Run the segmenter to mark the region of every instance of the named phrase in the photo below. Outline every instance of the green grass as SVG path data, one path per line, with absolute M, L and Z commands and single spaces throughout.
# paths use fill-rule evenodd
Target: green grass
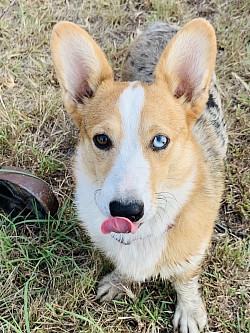
M 120 69 L 127 47 L 136 34 L 136 29 L 159 19 L 181 25 L 193 18 L 199 16 L 208 18 L 215 27 L 218 39 L 218 50 L 217 73 L 222 92 L 223 106 L 228 124 L 229 142 L 228 157 L 226 167 L 226 188 L 219 221 L 226 233 L 215 233 L 209 255 L 204 264 L 204 272 L 201 277 L 202 289 L 209 315 L 210 332 L 250 332 L 249 292 L 249 244 L 247 238 L 249 234 L 250 207 L 249 192 L 250 183 L 249 168 L 249 47 L 248 1 L 169 1 L 165 0 L 139 1 L 118 0 L 111 2 L 104 0 L 81 1 L 19 0 L 0 20 L 0 165 L 16 165 L 31 171 L 51 184 L 60 201 L 59 216 L 39 221 L 13 221 L 8 216 L 0 215 L 0 332 L 39 333 L 52 332 L 103 332 L 107 333 L 120 332 L 166 333 L 171 331 L 171 321 L 177 296 L 168 282 L 150 281 L 140 286 L 136 285 L 128 292 L 133 297 L 107 304 L 99 304 L 95 299 L 97 280 L 111 269 L 110 265 L 94 248 L 78 224 L 72 203 L 73 183 L 70 166 L 77 135 L 77 131 L 65 113 L 51 60 L 49 45 L 50 36 L 53 25 L 60 20 L 69 20 L 81 25 L 101 44 L 114 68 L 116 77 L 120 79 Z M 1 0 L 0 13 L 11 1 Z

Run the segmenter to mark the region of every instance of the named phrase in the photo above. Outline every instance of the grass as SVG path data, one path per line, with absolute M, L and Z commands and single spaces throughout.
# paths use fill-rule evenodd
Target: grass
M 16 165 L 31 171 L 51 184 L 60 201 L 61 206 L 58 217 L 45 220 L 17 221 L 0 214 L 0 332 L 38 333 L 51 332 L 106 332 L 125 332 L 162 333 L 171 332 L 171 321 L 177 296 L 167 281 L 148 282 L 140 286 L 134 286 L 132 293 L 133 298 L 102 305 L 95 301 L 95 289 L 98 279 L 111 269 L 109 263 L 94 249 L 77 222 L 72 201 L 73 184 L 70 167 L 71 159 L 78 132 L 65 114 L 49 51 L 49 40 L 53 25 L 60 20 L 69 20 L 81 25 L 101 44 L 114 68 L 116 77 L 120 78 L 120 68 L 127 48 L 137 29 L 149 22 L 161 19 L 181 25 L 193 18 L 199 16 L 208 18 L 216 29 L 218 40 L 217 72 L 222 92 L 223 104 L 228 125 L 229 141 L 228 157 L 226 167 L 226 188 L 220 216 L 221 232 L 215 232 L 209 255 L 204 264 L 204 272 L 202 276 L 202 289 L 209 315 L 210 332 L 250 332 L 249 289 L 249 213 L 250 209 L 249 190 L 249 105 L 249 39 L 248 0 L 237 1 L 215 0 L 211 1 L 123 0 L 108 1 L 104 0 L 81 1 L 19 0 L 0 20 L 0 155 L 1 165 Z M 0 13 L 11 1 L 2 0 L 0 6 Z

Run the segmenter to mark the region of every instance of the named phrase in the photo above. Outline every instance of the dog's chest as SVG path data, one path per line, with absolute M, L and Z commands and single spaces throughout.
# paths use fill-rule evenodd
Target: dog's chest
M 120 273 L 127 276 L 135 281 L 144 281 L 152 277 L 159 275 L 160 271 L 158 264 L 166 247 L 166 235 L 163 234 L 162 236 L 157 238 L 153 236 L 146 238 L 142 240 L 137 240 L 129 245 L 125 245 L 120 243 L 115 240 L 109 238 L 102 244 L 97 244 L 102 247 L 105 252 L 111 259 L 115 264 Z

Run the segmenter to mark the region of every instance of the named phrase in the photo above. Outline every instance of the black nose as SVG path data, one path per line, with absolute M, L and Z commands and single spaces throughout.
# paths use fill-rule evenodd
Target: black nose
M 125 204 L 119 201 L 111 201 L 109 205 L 111 216 L 116 216 L 125 217 L 129 219 L 133 222 L 135 222 L 141 219 L 144 213 L 144 206 L 143 202 L 137 201 L 130 202 Z

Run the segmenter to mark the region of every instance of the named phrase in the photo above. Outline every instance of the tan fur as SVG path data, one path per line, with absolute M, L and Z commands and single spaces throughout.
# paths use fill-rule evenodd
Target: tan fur
M 159 275 L 173 279 L 178 295 L 178 305 L 174 321 L 175 329 L 180 323 L 180 331 L 194 333 L 206 325 L 206 315 L 198 291 L 198 274 L 203 257 L 210 240 L 220 204 L 223 188 L 223 158 L 214 129 L 208 127 L 205 140 L 197 129 L 208 100 L 211 81 L 213 74 L 216 56 L 216 39 L 214 31 L 210 24 L 202 19 L 196 19 L 185 25 L 170 41 L 160 57 L 155 69 L 153 83 L 136 83 L 132 89 L 142 87 L 145 95 L 140 121 L 138 134 L 144 157 L 150 167 L 149 183 L 152 200 L 152 211 L 156 210 L 157 194 L 167 191 L 182 189 L 191 176 L 192 189 L 188 198 L 180 209 L 172 227 L 162 237 L 164 244 L 164 251 L 155 264 L 154 276 Z M 98 188 L 102 187 L 116 160 L 124 134 L 118 102 L 124 90 L 130 85 L 126 82 L 114 82 L 113 72 L 100 48 L 84 30 L 69 22 L 61 22 L 54 27 L 51 42 L 52 55 L 56 71 L 62 90 L 65 107 L 80 130 L 80 140 L 75 165 L 77 188 L 81 189 L 82 179 L 79 174 L 86 175 Z M 99 287 L 98 298 L 109 300 L 119 294 L 116 283 L 126 281 L 130 278 L 127 272 L 116 271 L 104 278 Z M 109 151 L 100 150 L 93 145 L 93 136 L 104 133 L 111 137 L 114 147 Z M 156 152 L 151 149 L 150 143 L 156 134 L 164 134 L 171 140 L 167 149 Z M 131 251 L 135 257 L 147 243 L 146 239 L 141 246 L 135 247 Z M 201 55 L 193 62 L 193 49 Z M 126 77 L 130 72 L 125 70 Z M 215 152 L 211 153 L 214 144 Z
M 197 175 L 195 181 L 195 187 L 189 200 L 180 212 L 177 218 L 175 227 L 169 230 L 166 236 L 169 245 L 163 257 L 159 262 L 159 266 L 166 265 L 172 267 L 179 263 L 187 261 L 190 255 L 199 255 L 201 246 L 206 248 L 210 240 L 218 210 L 223 189 L 223 182 L 214 181 L 210 168 L 202 163 L 203 159 L 203 154 L 201 149 L 192 137 L 193 121 L 188 125 L 183 113 L 181 109 L 181 105 L 170 98 L 170 94 L 163 89 L 160 82 L 159 87 L 151 86 L 145 86 L 145 90 L 147 95 L 142 117 L 145 121 L 142 125 L 141 132 L 149 135 L 143 139 L 147 142 L 152 135 L 150 129 L 152 129 L 152 133 L 167 133 L 171 141 L 174 142 L 174 147 L 169 147 L 168 152 L 158 156 L 157 163 L 155 163 L 155 153 L 145 148 L 145 156 L 149 160 L 151 167 L 151 186 L 153 194 L 157 192 L 166 185 L 171 188 L 181 186 L 187 176 L 191 171 L 194 165 L 197 165 Z M 152 112 L 153 107 L 157 109 L 157 120 Z M 205 185 L 211 192 L 209 195 L 204 189 Z M 167 124 L 167 128 L 158 124 Z M 221 168 L 223 168 L 223 162 L 221 162 Z M 161 100 L 161 104 L 156 102 Z M 176 244 L 178 238 L 178 247 Z
M 190 109 L 190 103 L 192 107 L 191 111 L 196 119 L 200 116 L 203 111 L 208 98 L 208 94 L 215 64 L 217 48 L 216 47 L 216 39 L 214 31 L 211 26 L 206 20 L 200 19 L 194 19 L 183 27 L 170 41 L 161 56 L 154 73 L 155 81 L 162 80 L 166 82 L 171 93 L 175 95 L 177 90 L 182 90 L 176 94 L 183 93 L 178 100 L 182 103 L 186 102 L 186 107 Z M 207 57 L 205 61 L 195 62 L 191 51 L 196 45 L 197 51 L 195 52 L 204 52 Z M 194 81 L 190 80 L 190 76 L 188 72 L 194 68 L 197 74 Z M 184 67 L 182 63 L 182 58 L 187 57 L 188 61 L 188 66 Z M 198 85 L 192 96 L 190 96 L 192 85 Z M 207 71 L 205 77 L 199 77 L 201 72 L 205 70 Z M 183 82 L 179 79 L 183 76 Z M 196 44 L 197 44 L 199 43 L 198 49 Z
M 123 130 L 121 126 L 121 118 L 116 103 L 121 93 L 129 85 L 126 83 L 120 83 L 112 81 L 107 81 L 100 86 L 94 98 L 86 101 L 85 105 L 78 107 L 78 111 L 81 116 L 80 123 L 81 149 L 86 152 L 86 163 L 85 170 L 90 176 L 94 180 L 98 179 L 98 183 L 102 184 L 104 181 L 114 162 L 117 151 L 110 152 L 108 159 L 106 157 L 106 152 L 94 148 L 95 152 L 93 156 L 93 150 L 92 137 L 97 133 L 111 133 L 115 142 L 120 142 L 123 136 Z M 99 108 L 102 112 L 95 113 Z
M 113 80 L 113 72 L 104 55 L 100 48 L 86 32 L 75 24 L 68 22 L 60 22 L 54 27 L 51 39 L 51 48 L 52 56 L 57 75 L 63 94 L 64 103 L 67 110 L 79 128 L 82 119 L 81 110 L 73 95 L 74 93 L 75 86 L 71 86 L 72 82 L 68 76 L 67 78 L 67 66 L 66 62 L 70 57 L 71 52 L 79 53 L 79 59 L 73 59 L 73 61 L 82 61 L 81 56 L 85 54 L 84 61 L 82 65 L 82 70 L 77 77 L 79 81 L 83 78 L 80 76 L 86 76 L 86 82 L 90 88 L 95 92 L 98 86 L 104 81 Z M 75 65 L 71 61 L 70 65 Z M 82 44 L 78 42 L 82 40 Z

